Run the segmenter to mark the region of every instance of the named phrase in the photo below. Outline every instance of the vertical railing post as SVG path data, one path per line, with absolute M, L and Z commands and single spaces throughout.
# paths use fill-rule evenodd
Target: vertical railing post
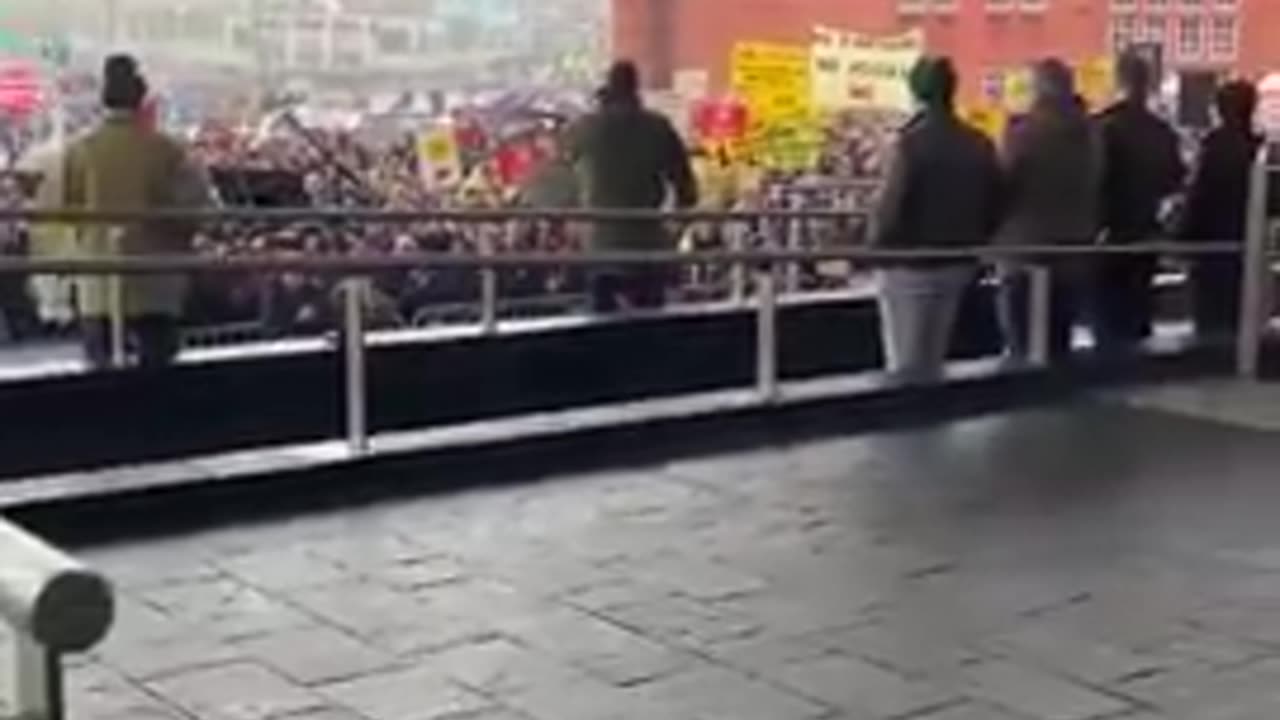
M 362 300 L 364 279 L 352 276 L 346 280 L 344 292 L 343 337 L 345 364 L 346 418 L 346 436 L 350 451 L 354 454 L 362 454 L 368 450 L 367 399 L 367 385 L 363 304 Z
M 481 291 L 481 331 L 483 335 L 488 336 L 496 335 L 499 329 L 498 308 L 499 284 L 498 272 L 493 265 L 486 264 L 480 269 Z M 490 258 L 496 254 L 493 238 L 486 233 L 482 233 L 480 248 L 483 257 Z M 514 223 L 506 228 L 506 232 L 514 232 Z M 507 247 L 514 247 L 514 243 L 509 243 Z
M 734 261 L 730 268 L 730 296 L 734 305 L 740 307 L 745 304 L 747 295 L 747 265 L 740 261 Z M 737 253 L 745 252 L 747 246 L 747 240 L 753 231 L 751 223 L 745 222 L 730 225 L 729 246 L 731 251 Z
M 1268 287 L 1270 283 L 1267 206 L 1269 175 L 1268 148 L 1264 145 L 1256 158 L 1252 169 L 1247 211 L 1245 244 L 1241 267 L 1242 276 L 1239 321 L 1236 354 L 1236 373 L 1240 379 L 1256 379 L 1258 375 L 1262 334 L 1270 315 Z
M 804 227 L 800 218 L 791 218 L 786 221 L 786 249 L 792 252 L 797 252 L 802 249 L 804 242 Z M 802 267 L 800 262 L 794 261 L 786 264 L 786 292 L 793 295 L 799 292 L 801 284 Z M 789 199 L 788 209 L 792 211 L 798 211 L 804 208 L 804 198 L 798 194 Z
M 16 628 L 9 628 L 11 638 L 12 664 L 11 669 L 12 717 L 36 720 L 64 720 L 65 708 L 61 658 L 57 654 L 42 647 L 23 631 Z
M 108 324 L 110 348 L 110 360 L 112 368 L 121 369 L 127 365 L 127 338 L 126 313 L 123 282 L 123 277 L 119 274 L 112 274 L 106 277 L 108 296 Z M 114 226 L 107 229 L 109 254 L 113 257 L 119 257 L 123 249 L 125 228 Z
M 1051 306 L 1052 276 L 1048 266 L 1040 264 L 1028 265 L 1029 278 L 1028 309 L 1028 342 L 1029 360 L 1035 367 L 1048 367 L 1051 362 L 1050 342 L 1051 328 Z
M 767 264 L 757 274 L 757 388 L 762 404 L 772 404 L 778 399 L 778 362 L 776 270 L 772 264 Z

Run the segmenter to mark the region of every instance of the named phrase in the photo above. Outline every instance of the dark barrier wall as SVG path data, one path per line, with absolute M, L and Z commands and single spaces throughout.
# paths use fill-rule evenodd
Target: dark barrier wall
M 370 424 L 374 430 L 403 429 L 598 403 L 749 385 L 755 381 L 755 312 L 744 310 L 673 316 L 624 322 L 598 322 L 561 330 L 378 348 L 369 356 Z M 6 477 L 339 436 L 343 420 L 343 372 L 338 351 L 184 366 L 160 374 L 116 373 L 0 385 L 5 424 L 0 436 L 0 476 Z M 787 306 L 779 314 L 782 377 L 793 379 L 874 369 L 881 361 L 875 304 L 862 299 Z M 978 290 L 962 314 L 955 350 L 957 358 L 993 354 L 998 342 L 988 295 Z

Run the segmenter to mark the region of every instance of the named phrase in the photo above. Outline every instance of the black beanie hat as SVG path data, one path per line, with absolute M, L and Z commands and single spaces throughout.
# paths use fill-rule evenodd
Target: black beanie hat
M 130 55 L 119 54 L 110 56 L 104 61 L 102 92 L 102 103 L 107 109 L 118 110 L 136 110 L 140 108 L 148 90 L 146 82 L 139 73 L 137 61 Z

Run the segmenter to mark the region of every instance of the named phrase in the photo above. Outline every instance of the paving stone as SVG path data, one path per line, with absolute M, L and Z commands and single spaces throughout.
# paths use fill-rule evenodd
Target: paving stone
M 1125 694 L 1140 699 L 1172 718 L 1194 718 L 1208 720 L 1248 720 L 1266 717 L 1268 712 L 1273 716 L 1280 705 L 1280 660 L 1265 660 L 1260 662 L 1220 671 L 1213 671 L 1206 668 L 1192 668 L 1144 679 L 1124 685 L 1121 689 Z
M 587 677 L 583 671 L 572 667 L 554 657 L 518 644 L 507 638 L 501 637 L 447 649 L 431 657 L 430 665 L 444 675 L 465 686 L 483 693 L 500 697 L 532 692 L 539 687 L 565 687 L 585 681 Z
M 568 607 L 548 607 L 541 612 L 520 617 L 499 619 L 501 629 L 524 644 L 565 660 L 616 685 L 635 685 L 678 672 L 692 662 L 691 658 L 621 626 Z
M 180 714 L 178 710 L 107 667 L 91 662 L 68 670 L 65 682 L 66 704 L 74 717 L 98 720 L 125 720 L 136 717 L 151 720 L 178 720 Z
M 731 608 L 719 607 L 682 597 L 659 597 L 628 606 L 612 608 L 601 613 L 621 625 L 632 628 L 651 637 L 687 647 L 701 647 L 706 645 L 748 638 L 760 633 L 762 628 L 759 622 Z
M 267 668 L 248 662 L 237 662 L 232 664 L 196 670 L 151 681 L 146 684 L 151 690 L 200 720 L 259 720 L 303 712 L 324 705 L 319 697 L 299 687 Z
M 702 720 L 802 720 L 822 717 L 831 713 L 829 708 L 786 691 L 723 668 L 704 666 L 694 671 L 683 673 L 640 687 L 639 691 L 656 703 L 670 707 L 672 714 L 668 717 L 695 718 Z
M 803 695 L 844 711 L 873 718 L 889 718 L 920 714 L 956 702 L 956 696 L 922 682 L 913 681 L 860 659 L 842 655 L 828 655 L 819 658 L 786 664 L 774 678 Z
M 975 697 L 1014 712 L 1042 720 L 1083 720 L 1118 714 L 1135 709 L 1131 704 L 1052 675 L 1026 667 L 999 661 L 993 661 L 966 668 L 966 676 Z
M 171 585 L 138 593 L 140 600 L 158 609 L 180 626 L 194 629 L 203 634 L 230 639 L 250 637 L 291 627 L 301 627 L 311 623 L 311 619 L 296 608 L 240 581 L 229 578 L 218 578 L 213 580 Z
M 135 680 L 150 680 L 183 673 L 202 668 L 224 665 L 239 660 L 246 659 L 243 652 L 223 639 L 194 633 L 186 633 L 159 639 L 149 639 L 136 642 L 127 638 L 109 640 L 105 646 L 94 653 L 105 664 Z
M 998 636 L 992 641 L 991 647 L 1017 662 L 1028 662 L 1093 685 L 1106 685 L 1127 677 L 1152 673 L 1169 666 L 1169 661 L 1156 658 L 1071 633 L 1067 629 L 1037 624 Z
M 492 701 L 444 678 L 432 669 L 411 668 L 398 671 L 372 675 L 321 687 L 317 690 L 330 701 L 349 708 L 370 720 L 438 720 L 457 718 L 494 709 L 495 705 Z
M 289 590 L 338 584 L 352 579 L 353 574 L 336 563 L 307 552 L 304 545 L 280 549 L 260 550 L 218 559 L 218 564 L 228 573 L 256 587 L 269 590 Z
M 286 630 L 241 641 L 235 645 L 239 651 L 301 684 L 310 685 L 357 677 L 387 668 L 396 662 L 391 655 L 379 651 L 347 634 L 329 627 L 314 626 Z

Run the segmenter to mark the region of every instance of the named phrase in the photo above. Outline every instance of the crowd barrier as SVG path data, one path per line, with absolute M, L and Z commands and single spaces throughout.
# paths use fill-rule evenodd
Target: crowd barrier
M 304 222 L 323 224 L 502 223 L 552 221 L 579 223 L 664 223 L 677 226 L 705 222 L 751 226 L 764 241 L 758 248 L 721 251 L 603 252 L 569 254 L 528 252 L 461 254 L 419 252 L 383 255 L 229 257 L 220 259 L 192 256 L 153 256 L 53 258 L 0 258 L 0 272 L 119 277 L 131 275 L 192 273 L 201 274 L 303 272 L 343 278 L 340 335 L 345 361 L 346 437 L 353 452 L 364 452 L 368 446 L 365 388 L 366 312 L 362 303 L 370 275 L 419 268 L 464 270 L 479 273 L 479 331 L 490 335 L 499 332 L 499 273 L 507 270 L 567 267 L 589 270 L 603 267 L 696 265 L 732 268 L 735 300 L 754 303 L 756 318 L 756 382 L 760 403 L 773 403 L 778 397 L 777 309 L 780 292 L 788 287 L 791 274 L 799 264 L 838 261 L 868 266 L 889 262 L 936 261 L 995 262 L 1034 258 L 1152 255 L 1178 257 L 1243 254 L 1242 315 L 1236 343 L 1237 370 L 1242 377 L 1255 377 L 1263 328 L 1269 319 L 1270 225 L 1267 215 L 1267 181 L 1270 168 L 1261 153 L 1254 169 L 1246 242 L 1152 243 L 1129 245 L 1063 245 L 907 250 L 844 246 L 797 248 L 790 240 L 805 223 L 817 221 L 844 222 L 851 218 L 850 210 L 804 209 L 745 212 L 617 210 L 393 211 L 354 209 L 224 209 L 135 212 L 94 212 L 69 209 L 46 211 L 0 211 L 0 220 L 126 226 L 132 223 L 171 220 L 208 223 L 251 222 L 259 225 Z M 1029 316 L 1030 359 L 1035 365 L 1048 363 L 1050 278 L 1048 271 L 1033 263 Z M 124 324 L 119 311 L 112 322 L 114 357 L 124 363 Z

